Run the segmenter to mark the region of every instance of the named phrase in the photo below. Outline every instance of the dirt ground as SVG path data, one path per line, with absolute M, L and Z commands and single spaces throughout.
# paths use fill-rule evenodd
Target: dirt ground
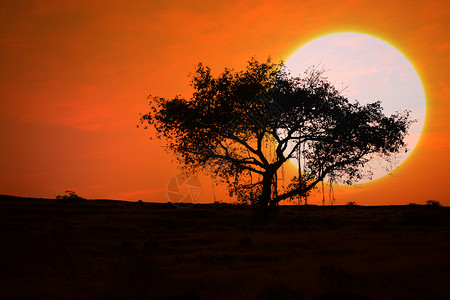
M 450 208 L 413 205 L 377 207 L 345 206 L 324 207 L 316 206 L 298 206 L 280 207 L 276 216 L 267 224 L 260 224 L 249 207 L 220 204 L 199 205 L 181 210 L 169 204 L 157 204 L 102 200 L 66 201 L 62 200 L 30 199 L 0 196 L 0 299 L 263 299 L 450 299 Z

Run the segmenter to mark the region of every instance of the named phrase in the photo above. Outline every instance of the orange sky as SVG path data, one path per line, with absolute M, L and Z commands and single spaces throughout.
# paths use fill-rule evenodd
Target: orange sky
M 363 205 L 421 203 L 431 199 L 450 205 L 446 183 L 450 178 L 450 92 L 450 4 L 445 1 L 260 1 L 256 5 L 249 1 L 236 3 L 229 1 L 128 1 L 0 1 L 0 194 L 36 197 L 53 197 L 69 189 L 84 197 L 167 202 L 166 191 L 167 183 L 178 171 L 157 140 L 148 140 L 152 132 L 136 129 L 140 112 L 147 111 L 147 94 L 167 97 L 189 92 L 187 76 L 200 60 L 219 72 L 226 66 L 240 68 L 252 56 L 263 59 L 269 55 L 276 59 L 286 59 L 302 45 L 325 34 L 348 31 L 369 34 L 393 45 L 409 59 L 421 78 L 427 98 L 427 115 L 421 140 L 409 159 L 391 176 L 349 189 L 337 188 L 337 205 L 353 201 Z M 211 182 L 201 177 L 203 191 L 202 202 L 212 202 Z M 218 194 L 218 198 L 228 201 L 228 197 Z

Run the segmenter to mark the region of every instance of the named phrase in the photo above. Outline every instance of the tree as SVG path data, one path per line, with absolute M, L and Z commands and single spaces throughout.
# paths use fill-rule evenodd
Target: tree
M 56 198 L 58 200 L 74 201 L 79 200 L 83 200 L 85 199 L 79 196 L 73 191 L 68 190 L 64 193 L 66 193 L 66 195 L 57 195 Z
M 178 96 L 169 99 L 150 96 L 150 111 L 140 117 L 141 123 L 156 129 L 156 136 L 165 141 L 166 149 L 174 154 L 181 166 L 188 172 L 204 171 L 213 177 L 228 184 L 230 194 L 238 196 L 241 201 L 250 202 L 260 207 L 273 207 L 283 200 L 299 196 L 306 196 L 321 182 L 327 179 L 336 182 L 350 184 L 356 180 L 368 175 L 362 168 L 373 157 L 387 158 L 405 149 L 404 139 L 411 123 L 408 110 L 388 116 L 383 114 L 380 101 L 365 105 L 350 101 L 324 77 L 323 71 L 312 68 L 306 71 L 304 77 L 292 77 L 284 67 L 282 62 L 274 63 L 269 59 L 263 63 L 251 58 L 244 70 L 236 71 L 226 68 L 219 76 L 213 76 L 209 68 L 200 63 L 191 77 L 191 85 L 194 91 L 189 99 Z M 299 174 L 291 179 L 291 183 L 285 187 L 278 187 L 278 178 L 282 173 L 283 165 L 292 158 L 299 162 Z
M 429 200 L 425 203 L 427 203 L 427 205 L 435 207 L 441 207 L 441 205 L 439 201 L 433 200 Z

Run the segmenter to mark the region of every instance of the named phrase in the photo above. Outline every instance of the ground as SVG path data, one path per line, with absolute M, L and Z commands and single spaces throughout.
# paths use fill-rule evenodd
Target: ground
M 414 205 L 377 207 L 345 206 L 324 207 L 316 206 L 281 206 L 269 224 L 260 223 L 249 207 L 220 204 L 202 205 L 181 209 L 168 204 L 98 200 L 65 200 L 31 199 L 0 196 L 0 299 L 315 299 L 450 299 L 450 208 Z

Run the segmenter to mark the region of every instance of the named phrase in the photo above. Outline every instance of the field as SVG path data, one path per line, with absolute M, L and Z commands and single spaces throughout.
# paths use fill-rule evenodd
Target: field
M 181 210 L 169 204 L 97 200 L 66 201 L 62 200 L 20 198 L 0 195 L 0 299 L 325 299 L 450 299 L 450 208 L 415 205 L 375 207 L 349 206 L 322 207 L 318 206 L 282 206 L 269 224 L 260 224 L 249 207 L 220 204 L 199 205 Z

